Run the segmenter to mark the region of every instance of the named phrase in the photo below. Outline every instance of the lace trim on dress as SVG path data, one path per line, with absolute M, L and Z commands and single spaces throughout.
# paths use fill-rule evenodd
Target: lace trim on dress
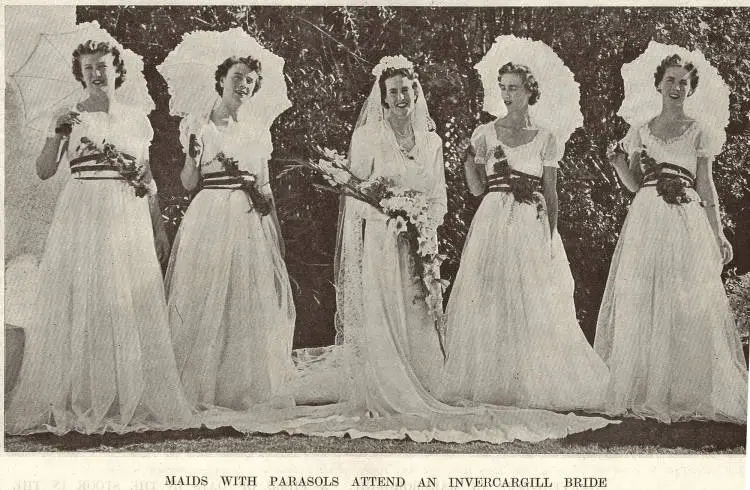
M 669 138 L 665 139 L 658 136 L 654 134 L 651 128 L 651 123 L 654 120 L 650 120 L 645 126 L 646 131 L 649 137 L 658 141 L 666 145 L 670 145 L 680 141 L 687 137 L 690 134 L 698 127 L 696 120 L 691 121 L 688 126 L 683 132 L 676 136 Z
M 523 148 L 535 142 L 538 138 L 541 132 L 541 129 L 535 126 L 527 129 L 535 129 L 536 133 L 528 142 L 513 146 L 509 145 L 504 142 L 498 137 L 497 130 L 493 124 L 491 134 L 495 142 L 505 148 L 511 150 Z M 496 144 L 492 146 L 497 146 Z

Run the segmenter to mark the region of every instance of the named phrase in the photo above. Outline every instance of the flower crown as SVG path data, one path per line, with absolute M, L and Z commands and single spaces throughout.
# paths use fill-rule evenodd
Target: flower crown
M 395 56 L 384 56 L 377 65 L 373 68 L 372 73 L 375 76 L 379 78 L 384 71 L 389 68 L 398 69 L 413 69 L 413 64 L 407 58 L 402 55 Z

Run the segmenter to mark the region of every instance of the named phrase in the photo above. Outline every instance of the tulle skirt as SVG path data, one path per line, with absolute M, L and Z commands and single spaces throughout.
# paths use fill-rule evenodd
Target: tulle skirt
M 440 396 L 446 401 L 467 400 L 503 405 L 561 410 L 581 409 L 594 410 L 602 408 L 608 375 L 607 367 L 588 343 L 577 322 L 573 299 L 573 281 L 561 240 L 556 232 L 551 240 L 546 213 L 538 211 L 536 204 L 518 204 L 510 193 L 492 192 L 485 196 L 472 223 L 446 313 L 446 345 L 447 357 Z
M 747 407 L 747 372 L 736 327 L 720 277 L 722 265 L 719 247 L 697 193 L 691 189 L 687 191 L 693 202 L 681 205 L 670 205 L 658 196 L 654 187 L 640 189 L 632 203 L 614 254 L 599 316 L 595 348 L 610 367 L 611 377 L 607 392 L 607 412 L 654 418 L 666 423 L 686 419 L 707 419 L 745 423 Z
M 66 185 L 58 201 L 41 264 L 34 312 L 26 331 L 26 344 L 22 366 L 16 386 L 6 402 L 5 432 L 15 434 L 50 431 L 59 435 L 73 430 L 85 434 L 189 427 L 193 423 L 191 411 L 182 393 L 171 346 L 161 270 L 156 256 L 147 198 L 136 198 L 132 187 L 115 180 L 82 181 L 74 180 Z
M 362 254 L 362 287 L 364 295 L 363 322 L 361 326 L 344 325 L 346 341 L 342 346 L 322 350 L 320 359 L 299 359 L 301 365 L 313 370 L 308 375 L 304 395 L 313 400 L 326 392 L 325 387 L 309 386 L 315 382 L 336 383 L 336 376 L 326 376 L 325 372 L 339 372 L 339 383 L 344 393 L 338 403 L 321 406 L 298 406 L 283 410 L 254 410 L 246 413 L 213 411 L 203 412 L 201 421 L 208 427 L 229 425 L 241 431 L 270 433 L 281 432 L 319 436 L 384 439 L 410 439 L 420 442 L 437 441 L 461 443 L 476 441 L 502 443 L 515 440 L 532 441 L 564 437 L 569 434 L 599 428 L 615 422 L 601 418 L 559 414 L 552 411 L 482 405 L 454 407 L 442 403 L 431 394 L 428 383 L 440 378 L 442 355 L 432 319 L 414 295 L 419 292 L 408 269 L 408 247 L 390 231 L 384 219 L 367 219 Z M 425 365 L 436 371 L 426 373 Z
M 280 251 L 279 238 L 271 217 L 263 217 L 251 208 L 246 194 L 242 191 L 218 190 L 209 189 L 200 191 L 186 212 L 174 244 L 167 274 L 169 318 L 177 365 L 187 398 L 193 405 L 244 410 L 263 403 L 285 406 L 294 403 L 289 388 L 294 372 L 291 354 L 295 321 L 295 314 L 290 283 Z

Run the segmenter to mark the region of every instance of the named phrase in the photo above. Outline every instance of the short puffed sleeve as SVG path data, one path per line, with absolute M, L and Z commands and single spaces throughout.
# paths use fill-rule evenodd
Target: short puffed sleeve
M 543 166 L 546 167 L 559 168 L 559 161 L 562 156 L 562 152 L 559 151 L 558 145 L 554 134 L 545 130 L 542 135 L 543 138 L 543 142 L 541 150 L 541 158 Z
M 695 149 L 698 158 L 713 158 L 721 152 L 725 135 L 723 129 L 717 130 L 710 130 L 705 126 L 697 122 L 696 121 Z
M 629 155 L 631 155 L 640 151 L 642 147 L 642 139 L 640 134 L 642 126 L 631 126 L 625 136 L 620 142 L 622 146 Z
M 256 148 L 261 159 L 266 161 L 270 159 L 273 152 L 273 145 L 270 130 L 263 127 L 259 127 L 251 129 L 251 140 L 257 145 Z
M 149 153 L 154 134 L 148 115 L 144 112 L 135 108 L 118 105 L 114 117 L 114 123 L 118 134 L 111 135 L 109 139 L 114 139 L 115 145 L 128 153 L 130 153 L 140 161 L 144 162 L 149 160 Z M 123 134 L 122 138 L 118 137 Z
M 199 139 L 201 136 L 201 132 L 208 119 L 206 115 L 190 114 L 182 118 L 179 127 L 179 139 L 184 153 L 187 154 L 189 149 L 190 135 L 195 134 Z
M 489 125 L 485 124 L 475 129 L 471 136 L 471 145 L 474 151 L 474 159 L 476 164 L 486 164 L 488 159 L 487 129 Z
M 142 161 L 147 161 L 151 158 L 149 158 L 150 147 L 152 143 L 154 135 L 153 128 L 147 115 L 143 113 L 142 118 L 141 128 L 143 141 L 143 145 L 141 153 L 141 157 Z

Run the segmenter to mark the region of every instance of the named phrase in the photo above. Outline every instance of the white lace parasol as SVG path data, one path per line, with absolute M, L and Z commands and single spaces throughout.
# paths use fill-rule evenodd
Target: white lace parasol
M 240 28 L 234 28 L 223 32 L 213 31 L 197 31 L 185 34 L 182 40 L 157 69 L 167 81 L 171 97 L 170 104 L 170 114 L 179 116 L 208 114 L 219 97 L 215 89 L 215 73 L 218 66 L 228 58 L 234 56 L 245 57 L 250 56 L 260 61 L 262 76 L 261 87 L 241 109 L 251 114 L 240 115 L 240 119 L 249 119 L 260 120 L 266 127 L 270 126 L 276 117 L 291 106 L 287 93 L 287 89 L 283 71 L 284 60 L 259 44 L 257 40 Z
M 75 79 L 72 70 L 72 53 L 82 43 L 88 40 L 99 42 L 105 41 L 117 47 L 121 54 L 126 71 L 125 81 L 116 91 L 116 98 L 125 105 L 137 108 L 148 114 L 155 109 L 155 104 L 149 94 L 143 71 L 144 66 L 142 57 L 125 48 L 95 21 L 71 26 L 63 32 L 41 33 L 33 50 L 21 67 L 10 76 L 17 86 L 21 97 L 25 116 L 26 126 L 37 131 L 46 132 L 52 117 L 59 108 L 73 105 L 82 99 L 84 92 L 81 83 Z
M 580 90 L 572 72 L 549 46 L 543 42 L 509 35 L 502 35 L 497 38 L 490 49 L 475 67 L 480 76 L 484 91 L 483 110 L 498 118 L 503 117 L 508 113 L 501 96 L 498 80 L 498 69 L 509 62 L 528 66 L 539 84 L 540 96 L 537 102 L 528 108 L 532 124 L 542 126 L 553 133 L 558 143 L 558 159 L 562 157 L 566 143 L 575 129 L 583 126 L 583 116 L 580 109 Z
M 711 155 L 717 155 L 726 139 L 725 129 L 729 121 L 729 89 L 717 70 L 713 67 L 699 50 L 691 51 L 676 45 L 667 45 L 651 41 L 644 53 L 630 63 L 623 65 L 621 72 L 624 83 L 624 99 L 617 114 L 633 127 L 640 127 L 659 114 L 662 106 L 661 94 L 656 90 L 654 75 L 657 68 L 664 59 L 675 54 L 679 55 L 684 62 L 690 62 L 696 67 L 699 80 L 698 86 L 693 94 L 686 99 L 684 109 L 687 115 L 697 120 L 704 130 L 704 144 L 706 152 Z

